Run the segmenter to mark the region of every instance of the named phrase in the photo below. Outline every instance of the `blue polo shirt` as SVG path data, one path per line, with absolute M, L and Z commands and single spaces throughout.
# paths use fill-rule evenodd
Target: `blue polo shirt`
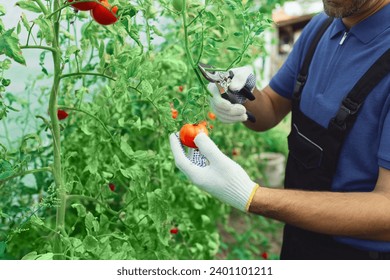
M 341 19 L 335 19 L 321 39 L 318 45 L 309 70 L 307 82 L 303 90 L 300 107 L 302 112 L 323 127 L 327 127 L 330 119 L 334 117 L 340 106 L 342 100 L 373 63 L 390 47 L 390 6 L 389 4 L 375 14 L 347 30 Z M 390 75 L 387 75 L 371 92 L 362 106 L 355 124 L 346 139 L 342 149 L 336 173 L 331 187 L 333 191 L 348 192 L 371 192 L 375 187 L 378 176 L 379 167 L 390 169 Z M 270 82 L 270 87 L 282 96 L 291 99 L 292 93 L 297 75 L 309 46 L 316 32 L 327 17 L 324 13 L 314 17 L 303 31 L 287 60 Z M 335 237 L 339 241 L 364 250 L 383 251 L 390 251 L 390 242 L 383 242 L 341 237 Z

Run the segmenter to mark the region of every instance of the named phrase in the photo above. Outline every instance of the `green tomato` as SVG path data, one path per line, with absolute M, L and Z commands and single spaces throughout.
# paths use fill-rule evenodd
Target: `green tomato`
M 115 44 L 114 40 L 110 40 L 106 46 L 106 53 L 110 55 L 113 55 L 114 53 Z
M 181 0 L 173 0 L 172 2 L 172 6 L 174 7 L 176 11 L 181 12 L 183 9 L 183 1 Z

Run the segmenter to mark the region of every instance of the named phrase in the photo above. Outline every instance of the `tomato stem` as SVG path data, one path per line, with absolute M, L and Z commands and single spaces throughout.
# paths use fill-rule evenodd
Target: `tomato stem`
M 42 0 L 34 0 L 34 2 L 36 2 L 40 8 L 42 12 L 46 15 L 49 13 L 46 7 L 41 1 Z
M 27 45 L 26 45 L 19 47 L 22 49 L 40 49 L 49 51 L 54 52 L 58 51 L 57 50 L 51 47 L 45 46 L 28 45 Z
M 192 69 L 193 69 L 201 85 L 202 85 L 206 92 L 208 92 L 207 87 L 207 86 L 200 75 L 198 71 L 197 65 L 194 60 L 192 56 L 191 51 L 189 45 L 189 40 L 188 29 L 186 13 L 187 14 L 186 0 L 182 0 L 183 2 L 183 8 L 181 12 L 182 19 L 183 23 L 184 33 L 184 38 L 185 48 L 187 59 L 188 59 Z M 200 56 L 199 59 L 200 61 Z
M 116 79 L 112 77 L 99 73 L 89 72 L 75 72 L 77 73 L 73 73 L 65 74 L 61 75 L 60 78 L 61 79 L 74 76 L 88 76 L 86 75 L 93 76 L 98 76 L 106 78 L 111 80 L 116 81 Z
M 29 170 L 15 174 L 13 175 L 0 180 L 0 183 L 2 183 L 6 181 L 10 180 L 17 177 L 21 177 L 26 175 L 31 174 L 42 172 L 52 172 L 52 168 L 50 167 L 44 167 L 42 168 Z
M 77 1 L 71 2 L 67 2 L 63 4 L 63 5 L 58 8 L 54 8 L 54 11 L 50 13 L 48 11 L 47 15 L 45 12 L 46 18 L 49 18 L 56 14 L 67 7 L 72 5 L 76 3 L 89 2 L 95 2 L 99 4 L 99 5 L 103 5 L 97 0 L 79 0 Z M 37 1 L 41 1 L 39 0 L 34 0 Z
M 57 192 L 58 203 L 56 217 L 56 232 L 53 251 L 56 255 L 56 259 L 64 259 L 61 237 L 61 234 L 65 233 L 66 191 L 63 185 L 61 157 L 60 127 L 60 126 L 57 114 L 58 107 L 57 102 L 59 91 L 60 80 L 62 71 L 61 66 L 61 51 L 59 43 L 59 24 L 60 14 L 58 14 L 57 18 L 53 18 L 52 21 L 54 33 L 52 44 L 53 51 L 52 52 L 54 71 L 54 77 L 49 100 L 49 114 L 52 125 L 53 141 L 53 153 L 54 157 L 53 168 L 53 175 Z M 53 9 L 58 9 L 60 6 L 60 0 L 55 0 L 54 3 Z

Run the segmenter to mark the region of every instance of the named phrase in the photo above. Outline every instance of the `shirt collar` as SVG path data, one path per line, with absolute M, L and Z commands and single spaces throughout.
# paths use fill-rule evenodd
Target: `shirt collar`
M 352 27 L 349 31 L 349 34 L 353 34 L 357 38 L 363 43 L 365 44 L 369 42 L 390 27 L 390 3 L 374 14 Z M 346 27 L 340 18 L 336 18 L 334 22 L 331 30 L 330 31 L 330 35 L 332 39 L 342 32 L 344 32 L 348 29 Z

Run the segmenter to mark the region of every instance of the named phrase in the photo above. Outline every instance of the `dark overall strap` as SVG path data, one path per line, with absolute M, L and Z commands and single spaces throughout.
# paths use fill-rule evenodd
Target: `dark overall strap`
M 379 57 L 375 63 L 369 68 L 343 100 L 341 105 L 335 117 L 331 119 L 328 128 L 340 136 L 345 135 L 348 130 L 352 127 L 357 115 L 357 113 L 368 95 L 383 78 L 390 73 L 390 48 L 383 55 Z
M 318 31 L 313 40 L 307 52 L 303 63 L 297 78 L 293 94 L 293 99 L 299 99 L 302 91 L 307 79 L 308 75 L 308 71 L 313 57 L 318 44 L 323 35 L 327 29 L 333 21 L 333 17 L 329 17 L 323 24 Z

